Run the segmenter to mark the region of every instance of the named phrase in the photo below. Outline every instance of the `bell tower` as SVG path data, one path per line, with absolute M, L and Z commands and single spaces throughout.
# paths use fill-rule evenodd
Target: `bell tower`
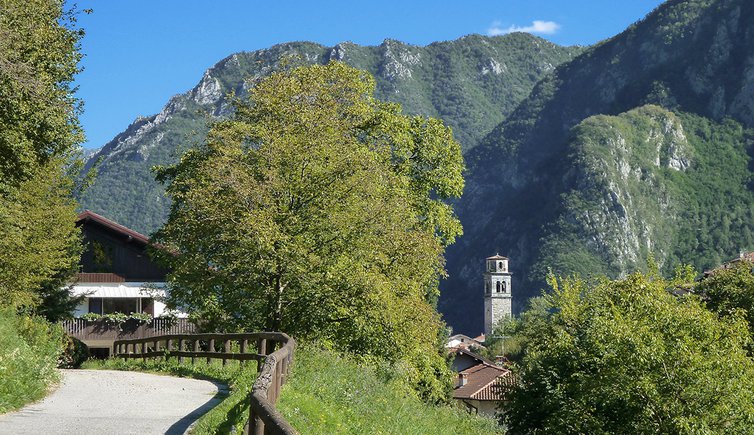
M 489 335 L 500 320 L 507 317 L 512 317 L 511 273 L 508 266 L 509 258 L 499 255 L 486 258 L 486 266 L 484 276 L 484 331 L 485 335 Z

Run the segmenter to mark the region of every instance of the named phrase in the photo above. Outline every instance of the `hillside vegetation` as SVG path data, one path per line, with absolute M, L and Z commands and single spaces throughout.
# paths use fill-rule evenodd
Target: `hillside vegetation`
M 151 166 L 175 163 L 188 148 L 205 140 L 208 120 L 229 115 L 233 108 L 226 96 L 230 91 L 243 98 L 254 83 L 273 72 L 302 64 L 325 64 L 334 59 L 371 73 L 376 82 L 375 96 L 381 100 L 400 103 L 406 113 L 440 118 L 453 129 L 454 135 L 464 150 L 472 149 L 481 138 L 508 115 L 540 79 L 556 67 L 582 51 L 580 47 L 561 47 L 532 35 L 519 33 L 495 37 L 472 35 L 454 41 L 438 42 L 422 47 L 387 39 L 380 46 L 360 46 L 349 42 L 330 47 L 308 42 L 285 43 L 262 50 L 232 54 L 207 70 L 195 88 L 183 94 L 174 96 L 157 115 L 138 119 L 90 158 L 89 165 L 99 162 L 99 175 L 93 186 L 80 197 L 82 208 L 89 209 L 145 234 L 155 231 L 166 219 L 169 203 L 150 170 Z
M 741 0 L 670 0 L 620 34 L 598 44 L 558 68 L 536 85 L 531 94 L 466 156 L 469 167 L 466 190 L 458 209 L 466 234 L 448 253 L 449 280 L 444 286 L 440 308 L 454 327 L 476 333 L 481 329 L 482 298 L 467 303 L 469 294 L 478 294 L 483 263 L 479 259 L 498 251 L 512 258 L 514 303 L 522 310 L 528 298 L 541 292 L 549 266 L 561 274 L 576 272 L 622 276 L 644 266 L 650 253 L 667 273 L 683 260 L 703 270 L 738 255 L 739 250 L 753 249 L 751 209 L 751 137 L 748 128 L 754 127 L 754 71 L 751 66 L 754 59 L 754 4 Z
M 282 391 L 278 407 L 288 421 L 301 433 L 312 434 L 404 434 L 408 433 L 441 435 L 466 434 L 491 434 L 503 432 L 494 420 L 469 414 L 466 410 L 452 406 L 431 406 L 418 399 L 395 369 L 387 366 L 375 367 L 348 356 L 321 350 L 311 346 L 303 346 L 297 350 L 293 375 Z

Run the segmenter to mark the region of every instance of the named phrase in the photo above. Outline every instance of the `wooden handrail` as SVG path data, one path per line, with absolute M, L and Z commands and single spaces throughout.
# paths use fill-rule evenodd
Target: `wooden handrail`
M 197 358 L 206 358 L 208 362 L 212 359 L 222 359 L 224 366 L 227 360 L 237 360 L 241 361 L 256 360 L 258 365 L 258 374 L 250 395 L 249 418 L 244 428 L 244 434 L 262 435 L 267 434 L 297 434 L 296 430 L 288 423 L 275 407 L 282 386 L 288 378 L 296 344 L 295 340 L 284 333 L 276 332 L 256 332 L 252 333 L 218 334 L 171 334 L 139 339 L 117 340 L 113 343 L 113 357 L 138 358 L 178 357 L 180 362 L 185 358 L 190 358 L 193 364 Z M 230 352 L 232 342 L 239 342 L 240 352 Z M 257 343 L 257 353 L 248 353 L 249 343 Z M 222 351 L 214 350 L 220 343 Z M 202 350 L 202 341 L 206 344 L 206 350 Z M 281 344 L 278 350 L 274 350 L 277 344 Z

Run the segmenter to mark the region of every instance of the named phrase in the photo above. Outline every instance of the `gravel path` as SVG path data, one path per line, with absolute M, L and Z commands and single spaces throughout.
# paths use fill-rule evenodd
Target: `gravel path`
M 63 380 L 57 390 L 43 400 L 12 413 L 0 415 L 0 434 L 159 434 L 163 433 L 182 434 L 198 418 L 220 402 L 215 396 L 223 386 L 207 381 L 133 372 L 101 370 L 63 370 Z

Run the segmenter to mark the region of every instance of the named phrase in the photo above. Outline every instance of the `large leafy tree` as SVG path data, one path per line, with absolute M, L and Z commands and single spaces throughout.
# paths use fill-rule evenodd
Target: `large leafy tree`
M 747 433 L 754 424 L 754 364 L 743 349 L 750 340 L 745 321 L 739 315 L 721 318 L 705 308 L 698 297 L 674 297 L 668 290 L 687 283 L 692 274 L 681 273 L 672 281 L 637 273 L 621 280 L 589 284 L 577 279 L 551 280 L 552 293 L 536 301 L 538 305 L 523 316 L 519 326 L 523 344 L 524 356 L 518 369 L 520 379 L 503 408 L 505 420 L 514 433 Z
M 449 375 L 436 349 L 441 323 L 432 303 L 437 297 L 437 279 L 443 272 L 443 250 L 461 231 L 459 222 L 444 199 L 461 195 L 463 163 L 458 143 L 453 140 L 450 129 L 437 120 L 403 115 L 399 106 L 374 100 L 374 81 L 368 74 L 335 62 L 322 66 L 300 67 L 274 74 L 255 85 L 247 99 L 237 101 L 234 116 L 213 126 L 205 143 L 185 154 L 177 165 L 158 169 L 158 178 L 169 183 L 167 190 L 173 200 L 169 220 L 154 238 L 166 247 L 157 253 L 171 266 L 171 301 L 199 314 L 214 329 L 273 329 L 324 341 L 341 349 L 398 361 L 409 361 L 415 386 L 422 385 L 426 397 L 434 400 L 443 397 Z
M 75 16 L 64 10 L 63 0 L 0 0 L 0 230 L 3 235 L 0 239 L 0 304 L 16 307 L 39 308 L 44 312 L 59 311 L 51 305 L 68 302 L 60 293 L 61 286 L 75 270 L 81 243 L 75 225 L 75 202 L 70 198 L 74 187 L 71 166 L 82 136 L 77 117 L 79 106 L 70 83 L 78 69 L 80 32 L 75 29 Z
M 727 267 L 717 269 L 695 286 L 694 291 L 700 294 L 708 307 L 722 316 L 737 315 L 743 315 L 748 324 L 750 333 L 754 338 L 754 263 L 746 260 L 729 264 Z M 754 351 L 750 342 L 750 352 Z

